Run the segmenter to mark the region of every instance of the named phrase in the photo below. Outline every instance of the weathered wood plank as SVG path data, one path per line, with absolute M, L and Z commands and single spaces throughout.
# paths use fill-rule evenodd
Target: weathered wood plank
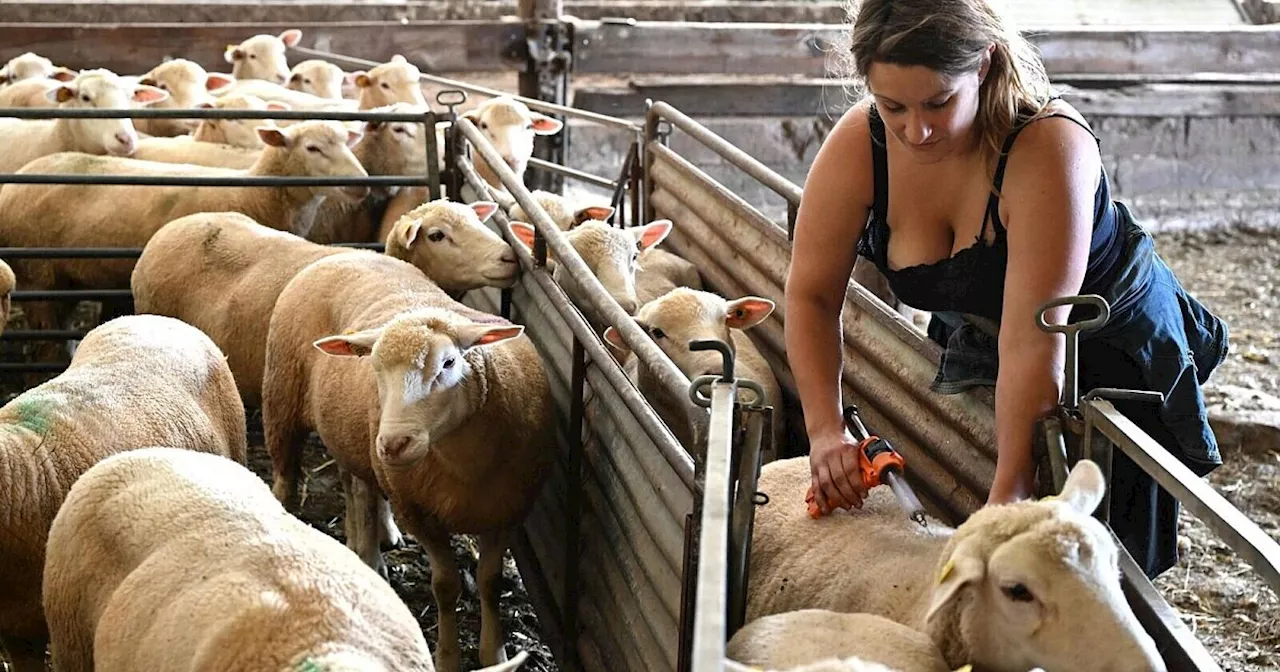
M 779 75 L 823 77 L 846 29 L 842 26 L 821 24 L 755 24 L 635 23 L 583 22 L 577 27 L 576 72 L 688 74 L 701 73 Z M 1149 28 L 1074 27 L 1025 30 L 1026 34 L 1041 51 L 1050 74 L 1089 73 L 1124 73 L 1155 74 L 1205 72 L 1239 73 L 1280 72 L 1280 26 L 1243 26 L 1234 28 Z
M 573 103 L 578 108 L 612 116 L 642 117 L 645 99 L 665 101 L 693 116 L 797 116 L 838 117 L 849 105 L 852 95 L 837 83 L 820 80 L 752 83 L 716 81 L 712 78 L 672 83 L 659 80 L 637 81 L 627 88 L 586 88 L 576 90 Z M 1057 82 L 1066 99 L 1087 115 L 1127 117 L 1280 117 L 1280 84 L 1153 83 L 1101 88 L 1066 87 Z
M 0 23 L 0 59 L 6 60 L 26 51 L 33 51 L 71 68 L 104 67 L 125 75 L 144 72 L 168 57 L 182 57 L 198 62 L 208 70 L 228 72 L 230 67 L 222 57 L 226 46 L 258 33 L 278 34 L 289 28 L 301 28 L 303 35 L 300 46 L 385 61 L 398 52 L 428 72 L 503 71 L 523 69 L 523 61 L 505 57 L 506 47 L 522 38 L 523 26 L 506 22 L 416 22 L 286 23 L 168 24 L 115 25 L 107 24 L 52 24 Z

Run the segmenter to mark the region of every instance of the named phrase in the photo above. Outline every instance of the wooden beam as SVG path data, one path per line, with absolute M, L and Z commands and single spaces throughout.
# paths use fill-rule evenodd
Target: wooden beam
M 784 82 L 728 82 L 702 78 L 672 83 L 659 80 L 639 80 L 626 88 L 584 88 L 575 92 L 573 104 L 578 108 L 612 116 L 643 117 L 645 99 L 666 101 L 691 116 L 728 116 L 839 117 L 852 102 L 852 95 L 837 83 L 820 80 Z M 1280 82 L 1267 84 L 1169 83 L 1133 84 L 1103 88 L 1074 88 L 1055 82 L 1064 93 L 1064 97 L 1086 115 L 1130 117 L 1233 117 L 1256 116 L 1280 117 Z
M 847 28 L 828 24 L 735 24 L 583 22 L 578 25 L 574 71 L 586 73 L 725 74 L 785 75 L 822 78 Z M 1245 26 L 1222 29 L 1209 28 L 1067 27 L 1025 30 L 1030 40 L 1041 50 L 1048 72 L 1056 75 L 1075 73 L 1158 74 L 1204 72 L 1231 73 L 1280 73 L 1280 26 Z
M 523 38 L 523 24 L 504 22 L 355 22 L 347 23 L 263 23 L 87 25 L 55 24 L 0 23 L 0 62 L 30 50 L 71 68 L 107 68 L 122 74 L 140 74 L 170 57 L 182 57 L 199 63 L 208 70 L 228 72 L 230 67 L 222 57 L 226 46 L 260 33 L 277 34 L 292 27 L 302 29 L 301 46 L 385 62 L 398 52 L 428 72 L 481 72 L 523 70 L 523 60 L 508 57 L 508 46 Z

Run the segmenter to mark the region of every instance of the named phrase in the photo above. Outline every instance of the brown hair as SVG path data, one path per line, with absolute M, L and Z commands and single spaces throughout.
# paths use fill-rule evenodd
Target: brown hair
M 995 156 L 1001 152 L 1004 139 L 1014 126 L 1044 114 L 1051 95 L 1049 80 L 1037 50 L 986 0 L 849 0 L 848 20 L 852 24 L 842 74 L 854 80 L 861 94 L 866 94 L 866 77 L 872 63 L 925 66 L 947 76 L 955 76 L 976 71 L 981 66 L 983 52 L 990 45 L 995 44 L 986 78 L 980 88 L 976 127 L 982 138 L 981 147 L 984 154 Z

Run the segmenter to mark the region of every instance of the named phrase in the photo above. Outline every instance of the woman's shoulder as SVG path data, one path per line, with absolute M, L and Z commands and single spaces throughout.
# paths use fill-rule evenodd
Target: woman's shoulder
M 813 166 L 827 172 L 835 171 L 841 174 L 840 181 L 860 194 L 865 193 L 865 200 L 869 202 L 873 187 L 872 143 L 871 128 L 871 100 L 865 99 L 851 106 L 835 123 L 823 141 Z

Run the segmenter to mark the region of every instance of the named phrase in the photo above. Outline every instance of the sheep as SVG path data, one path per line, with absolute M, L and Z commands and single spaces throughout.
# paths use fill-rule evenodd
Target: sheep
M 759 667 L 796 670 L 798 666 L 810 665 L 837 658 L 845 668 L 861 669 L 847 660 L 852 657 L 864 666 L 884 666 L 871 668 L 917 672 L 950 672 L 934 642 L 923 633 L 880 616 L 842 613 L 813 609 L 806 609 L 763 617 L 747 624 L 733 634 L 726 648 L 726 656 L 735 661 Z
M 219 143 L 238 147 L 258 149 L 266 145 L 256 131 L 261 127 L 276 127 L 275 121 L 267 119 L 202 119 L 191 136 L 193 140 L 208 143 Z M 291 109 L 288 104 L 275 101 L 267 101 L 252 95 L 221 96 L 206 106 L 212 109 L 233 109 L 287 111 Z
M 363 250 L 322 258 L 303 269 L 282 291 L 270 320 L 263 389 L 263 419 L 267 450 L 272 459 L 275 495 L 291 509 L 296 505 L 302 439 L 310 429 L 316 431 L 347 477 L 349 544 L 369 565 L 386 572 L 378 548 L 386 523 L 379 527 L 375 498 L 387 494 L 397 521 L 425 547 L 432 567 L 433 591 L 439 614 L 439 635 L 435 659 L 440 672 L 458 672 L 460 656 L 455 608 L 461 585 L 448 535 L 477 534 L 480 554 L 476 578 L 481 604 L 480 663 L 494 664 L 504 659 L 497 583 L 512 534 L 538 495 L 556 451 L 554 404 L 541 356 L 521 327 L 455 302 L 410 264 Z
M 353 112 L 357 110 L 358 105 L 356 101 L 342 99 L 338 100 L 324 98 L 300 91 L 294 90 L 272 82 L 254 79 L 240 80 L 222 91 L 221 96 L 253 96 L 269 102 L 276 102 L 286 104 L 293 110 Z M 278 120 L 278 126 L 286 126 L 299 122 L 295 120 Z
M 680 287 L 644 304 L 635 314 L 636 321 L 680 370 L 691 379 L 697 376 L 722 373 L 723 361 L 718 351 L 690 351 L 690 341 L 706 339 L 718 340 L 728 345 L 735 356 L 735 376 L 750 379 L 760 384 L 772 409 L 772 436 L 766 436 L 762 460 L 770 463 L 785 440 L 780 385 L 768 362 L 743 330 L 761 323 L 773 313 L 775 305 L 770 299 L 748 296 L 729 301 L 713 293 Z M 664 389 L 637 360 L 627 359 L 628 372 L 641 391 L 655 400 L 663 397 Z M 680 420 L 682 413 L 672 413 L 669 409 L 684 408 L 684 400 L 671 407 L 673 399 L 662 405 L 668 410 L 664 418 L 682 445 L 692 448 L 695 441 L 692 427 Z M 627 354 L 630 350 L 612 325 L 603 334 L 605 341 L 620 351 Z M 744 388 L 739 390 L 739 398 L 746 402 L 754 401 L 756 394 Z
M 344 98 L 343 92 L 344 84 L 353 78 L 336 65 L 320 59 L 309 59 L 296 64 L 291 70 L 287 88 L 327 99 L 340 100 Z
M 1105 526 L 1091 516 L 1106 490 L 1100 468 L 1087 459 L 1076 463 L 1058 497 L 982 508 L 954 530 L 933 520 L 926 532 L 910 521 L 887 488 L 874 488 L 859 511 L 839 511 L 814 521 L 808 516 L 805 495 L 812 480 L 807 456 L 765 464 L 757 487 L 770 502 L 756 511 L 750 560 L 747 621 L 804 607 L 880 615 L 928 634 L 952 667 L 967 663 L 996 672 L 1020 672 L 1036 666 L 1051 670 L 1166 670 L 1152 639 L 1141 627 L 1122 594 L 1116 544 Z
M 236 45 L 228 45 L 224 53 L 225 61 L 233 66 L 232 76 L 239 80 L 263 80 L 282 85 L 287 82 L 289 75 L 286 52 L 287 48 L 295 46 L 301 41 L 302 31 L 297 29 L 284 30 L 279 36 L 263 34 L 253 36 Z
M 174 137 L 154 137 L 141 139 L 131 158 L 142 160 L 169 163 L 182 163 L 212 167 L 246 170 L 257 161 L 265 144 L 257 132 L 257 128 L 277 128 L 272 120 L 252 119 L 201 119 L 193 135 Z M 274 101 L 266 102 L 254 96 L 234 96 L 216 99 L 213 103 L 201 103 L 197 107 L 220 109 L 289 110 L 288 105 Z
M 260 407 L 267 330 L 273 306 L 288 281 L 308 264 L 320 258 L 350 251 L 345 248 L 317 245 L 293 235 L 268 228 L 239 213 L 197 213 L 167 223 L 146 244 L 130 279 L 136 311 L 172 316 L 202 329 L 223 349 L 246 406 Z M 457 293 L 483 286 L 512 287 L 518 268 L 510 246 L 482 223 L 497 207 L 490 203 L 459 204 L 441 200 L 420 207 L 405 217 L 395 235 L 387 240 L 386 254 L 413 264 L 445 291 Z
M 64 82 L 73 81 L 78 73 L 74 70 L 60 66 L 55 66 L 50 59 L 38 55 L 32 52 L 26 52 L 9 60 L 0 71 L 0 87 L 31 79 L 49 79 Z
M 615 212 L 614 207 L 602 205 L 589 205 L 576 208 L 565 196 L 541 190 L 536 190 L 530 193 L 534 200 L 542 207 L 561 230 L 567 231 L 589 220 L 607 221 Z M 532 219 L 519 204 L 512 204 L 509 217 L 511 221 L 531 223 Z
M 519 180 L 523 180 L 523 176 L 532 155 L 535 135 L 552 135 L 562 130 L 563 122 L 542 114 L 530 111 L 525 104 L 509 96 L 501 96 L 487 100 L 462 115 L 475 124 L 491 143 Z M 475 166 L 477 172 L 490 186 L 500 190 L 505 188 L 495 173 L 484 160 L 476 159 Z
M 428 104 L 423 94 L 420 82 L 421 73 L 417 66 L 409 62 L 401 54 L 395 54 L 389 62 L 378 65 L 366 72 L 360 71 L 353 74 L 353 80 L 359 91 L 359 109 L 364 110 L 376 108 L 398 102 L 409 103 L 426 108 Z
M 0 246 L 65 246 L 140 247 L 165 223 L 188 213 L 214 211 L 238 211 L 269 227 L 306 234 L 318 207 L 327 196 L 361 201 L 369 191 L 364 187 L 222 187 L 215 189 L 178 186 L 46 185 L 10 184 L 0 191 Z M 346 144 L 360 139 L 336 122 L 313 120 L 286 129 L 260 128 L 259 134 L 267 145 L 252 168 L 242 171 L 63 153 L 45 157 L 24 166 L 21 173 L 228 176 L 304 176 L 363 177 L 367 175 Z M 31 289 L 127 287 L 134 259 L 112 260 L 22 260 L 13 265 L 20 282 Z M 26 313 L 32 328 L 53 328 L 67 311 L 66 306 L 44 302 L 28 304 Z M 50 343 L 35 346 L 44 357 L 56 356 Z
M 168 98 L 151 106 L 156 109 L 191 109 L 211 105 L 214 99 L 211 94 L 218 94 L 235 83 L 234 77 L 220 73 L 209 73 L 197 63 L 186 59 L 178 58 L 160 64 L 139 78 L 139 84 L 156 87 L 168 93 Z M 192 119 L 137 119 L 134 123 L 138 131 L 154 137 L 170 137 L 188 134 L 196 130 L 200 120 Z
M 11 296 L 16 287 L 16 278 L 12 269 L 6 262 L 0 259 L 0 334 L 2 334 L 8 322 L 11 312 Z
M 71 488 L 50 529 L 43 590 L 55 669 L 106 672 L 140 670 L 345 670 L 432 671 L 430 651 L 415 617 L 391 586 L 339 542 L 286 512 L 257 474 L 226 458 L 166 447 L 150 447 L 108 457 L 87 470 Z
M 858 258 L 852 273 L 852 279 L 865 288 L 921 331 L 926 331 L 931 317 L 931 313 L 915 309 L 900 301 L 892 289 L 887 279 L 868 259 Z
M 426 148 L 422 137 L 424 123 L 367 121 L 363 123 L 363 139 L 352 149 L 355 155 L 370 175 L 421 175 L 426 173 Z M 344 203 L 329 201 L 322 205 L 307 239 L 319 243 L 367 242 L 374 239 L 384 218 L 381 214 L 399 191 L 400 187 L 380 187 L 372 190 L 370 195 L 361 203 Z M 374 111 L 390 113 L 427 113 L 427 107 L 401 103 L 396 103 Z M 376 239 L 380 242 L 386 239 L 384 235 Z
M 75 151 L 98 155 L 107 154 L 126 156 L 134 152 L 139 136 L 129 119 L 63 119 L 52 120 L 0 119 L 0 145 L 6 149 L 0 156 L 0 173 L 12 173 L 36 159 L 59 152 Z M 72 82 L 64 83 L 48 92 L 49 99 L 58 101 L 60 109 L 118 109 L 130 107 L 131 103 L 154 104 L 165 100 L 169 94 L 155 87 L 140 85 L 131 88 L 112 72 L 105 70 L 88 70 L 80 73 Z
M 114 453 L 158 444 L 212 453 L 243 463 L 246 458 L 245 412 L 222 354 L 208 337 L 195 328 L 169 317 L 133 315 L 110 320 L 88 332 L 66 372 L 18 396 L 0 409 L 0 497 L 4 497 L 0 527 L 0 596 L 0 639 L 17 672 L 43 671 L 48 634 L 41 607 L 41 581 L 48 530 L 71 484 L 94 463 Z
M 50 78 L 34 78 L 22 80 L 6 86 L 0 87 L 0 107 L 9 108 L 49 108 L 58 106 L 58 102 L 49 96 L 51 92 L 63 85 L 62 81 Z
M 635 268 L 638 255 L 661 242 L 672 231 L 672 221 L 663 219 L 642 226 L 626 228 L 615 227 L 597 220 L 590 220 L 565 233 L 565 237 L 614 300 L 629 314 L 634 314 L 639 306 L 635 289 Z M 583 291 L 564 271 L 562 265 L 557 264 L 553 272 L 553 277 L 580 307 L 588 305 L 583 298 Z M 530 250 L 533 246 L 535 229 L 532 225 L 521 222 L 511 222 L 509 226 L 512 235 Z M 599 321 L 598 316 L 588 315 L 591 319 Z

